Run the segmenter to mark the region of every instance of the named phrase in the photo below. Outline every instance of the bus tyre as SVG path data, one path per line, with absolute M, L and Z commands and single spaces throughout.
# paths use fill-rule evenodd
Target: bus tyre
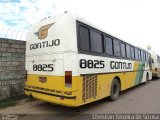
M 120 92 L 120 84 L 118 80 L 116 79 L 115 79 L 112 81 L 111 88 L 110 100 L 113 101 L 117 100 L 119 96 Z
M 146 81 L 145 83 L 146 85 L 149 81 L 149 76 L 147 72 L 146 77 Z

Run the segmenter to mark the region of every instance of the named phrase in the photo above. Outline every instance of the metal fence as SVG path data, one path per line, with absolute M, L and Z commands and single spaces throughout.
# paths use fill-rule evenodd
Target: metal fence
M 21 40 L 25 41 L 26 31 L 24 30 L 17 30 L 5 28 L 0 28 L 0 38 L 12 39 L 17 40 Z

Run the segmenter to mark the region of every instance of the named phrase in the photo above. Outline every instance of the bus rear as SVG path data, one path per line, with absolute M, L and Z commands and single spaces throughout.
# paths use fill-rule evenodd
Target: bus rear
M 156 78 L 157 76 L 159 79 L 160 75 L 160 57 L 155 53 L 153 51 L 151 55 L 152 59 L 152 76 Z
M 54 17 L 49 17 L 42 20 L 33 25 L 29 31 L 27 35 L 26 56 L 26 60 L 27 80 L 25 86 L 25 94 L 32 97 L 46 101 L 54 103 L 62 104 L 68 106 L 77 106 L 76 96 L 77 92 L 77 81 L 73 80 L 76 79 L 77 73 L 76 69 L 78 64 L 76 63 L 77 59 L 77 52 L 76 29 L 76 23 L 74 19 L 69 15 L 65 13 Z

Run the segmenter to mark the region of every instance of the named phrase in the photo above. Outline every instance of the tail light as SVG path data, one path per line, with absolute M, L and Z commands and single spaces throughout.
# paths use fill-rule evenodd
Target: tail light
M 72 71 L 65 71 L 65 86 L 67 87 L 71 87 L 72 85 Z
M 156 73 L 157 72 L 157 68 L 155 68 Z

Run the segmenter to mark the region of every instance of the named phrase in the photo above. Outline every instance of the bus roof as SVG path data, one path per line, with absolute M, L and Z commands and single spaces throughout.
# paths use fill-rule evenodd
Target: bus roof
M 146 49 L 136 46 L 132 44 L 127 41 L 121 39 L 117 37 L 113 37 L 116 35 L 113 35 L 101 27 L 97 25 L 94 24 L 88 20 L 76 14 L 71 13 L 67 11 L 66 11 L 63 13 L 58 15 L 50 16 L 44 18 L 34 24 L 33 26 L 39 23 L 40 22 L 45 21 L 43 20 L 51 19 L 55 17 L 66 15 L 66 14 L 70 16 L 70 18 L 74 19 L 75 21 L 79 21 L 92 27 L 95 29 L 96 29 L 108 35 L 108 36 L 112 36 L 110 37 L 117 39 L 130 45 L 140 49 L 146 52 L 148 52 Z

